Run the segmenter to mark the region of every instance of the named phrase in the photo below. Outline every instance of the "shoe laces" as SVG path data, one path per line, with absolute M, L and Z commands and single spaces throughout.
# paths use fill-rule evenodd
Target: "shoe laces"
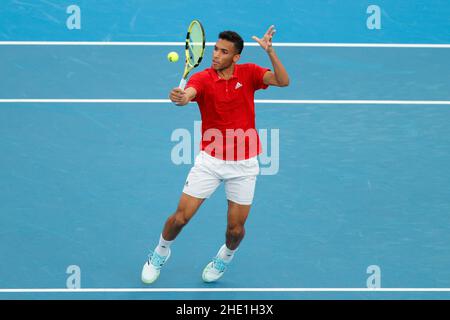
M 214 257 L 216 258 L 213 258 L 213 268 L 217 270 L 219 273 L 224 272 L 228 264 L 222 259 L 218 257 Z
M 167 256 L 162 256 L 155 252 L 151 251 L 149 252 L 148 258 L 149 264 L 152 264 L 155 268 L 159 270 L 164 264 L 167 258 Z

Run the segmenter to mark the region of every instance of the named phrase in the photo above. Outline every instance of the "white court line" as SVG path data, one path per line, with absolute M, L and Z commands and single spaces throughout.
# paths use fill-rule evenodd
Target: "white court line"
M 186 42 L 128 42 L 88 41 L 0 41 L 0 46 L 184 46 Z M 389 43 L 274 43 L 273 46 L 280 47 L 333 47 L 356 48 L 419 48 L 442 49 L 446 49 L 450 48 L 450 44 L 411 44 Z M 244 46 L 259 46 L 259 44 L 254 42 L 246 42 Z M 214 46 L 215 42 L 207 42 L 206 46 Z
M 437 100 L 288 100 L 282 99 L 278 100 L 274 99 L 256 99 L 255 104 L 343 104 L 376 105 L 450 105 L 450 101 L 444 100 L 439 101 Z M 0 104 L 15 103 L 62 103 L 116 103 L 145 104 L 168 103 L 172 102 L 168 99 L 0 99 Z
M 168 293 L 187 292 L 373 292 L 450 292 L 450 288 L 85 288 L 75 289 L 53 288 L 29 288 L 27 289 L 0 289 L 0 293 L 127 293 L 164 292 Z

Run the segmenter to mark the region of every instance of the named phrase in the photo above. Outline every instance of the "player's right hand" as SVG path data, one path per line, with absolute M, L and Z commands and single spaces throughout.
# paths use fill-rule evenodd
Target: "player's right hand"
M 170 100 L 174 103 L 178 105 L 183 105 L 187 104 L 187 99 L 186 92 L 180 88 L 178 87 L 172 89 L 169 95 Z

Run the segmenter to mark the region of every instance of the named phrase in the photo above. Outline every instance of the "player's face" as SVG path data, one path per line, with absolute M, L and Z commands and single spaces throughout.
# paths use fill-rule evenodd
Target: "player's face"
M 229 41 L 223 39 L 219 39 L 216 43 L 214 47 L 213 57 L 212 64 L 212 68 L 216 70 L 221 70 L 229 68 L 232 64 L 237 62 L 240 56 L 237 52 L 233 43 Z

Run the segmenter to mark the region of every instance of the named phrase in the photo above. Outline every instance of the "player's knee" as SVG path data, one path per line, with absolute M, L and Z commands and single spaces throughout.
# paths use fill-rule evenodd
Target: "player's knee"
M 245 229 L 244 226 L 240 225 L 234 225 L 232 226 L 228 226 L 227 229 L 227 237 L 230 238 L 240 238 L 244 237 L 245 233 Z
M 189 221 L 189 220 L 186 216 L 185 210 L 177 209 L 173 216 L 173 222 L 175 226 L 181 228 L 185 226 Z

